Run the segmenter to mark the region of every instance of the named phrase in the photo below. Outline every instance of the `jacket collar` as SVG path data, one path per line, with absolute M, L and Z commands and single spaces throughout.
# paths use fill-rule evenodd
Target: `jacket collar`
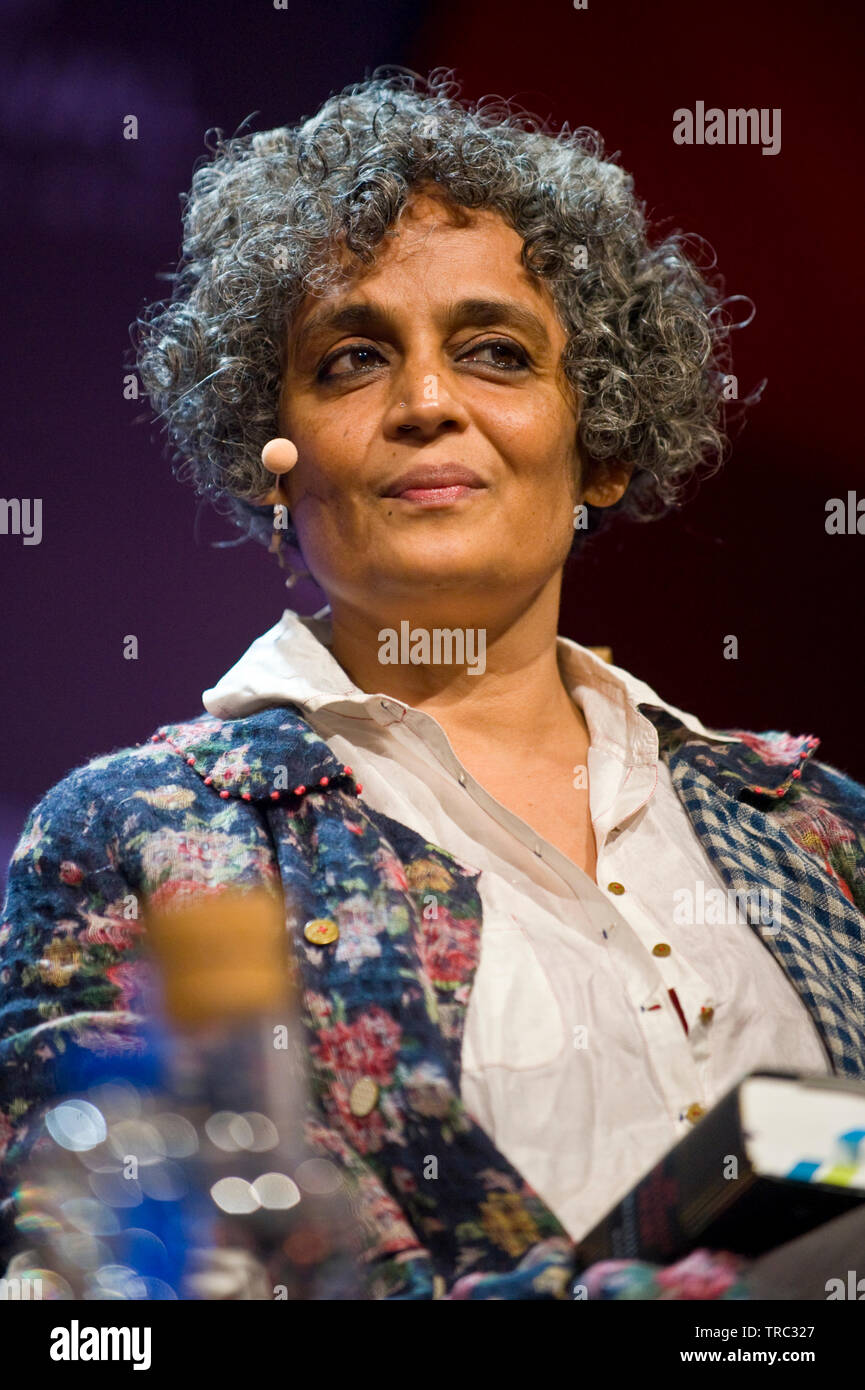
M 294 706 L 277 706 L 237 719 L 224 720 L 209 714 L 159 727 L 151 741 L 166 741 L 222 798 L 297 802 L 305 795 L 335 787 L 345 790 L 356 789 L 352 768 L 339 760 Z M 667 758 L 687 744 L 688 755 L 717 785 L 738 799 L 769 798 L 776 802 L 786 796 L 800 779 L 803 766 L 815 753 L 820 740 L 808 734 L 796 735 L 775 731 L 758 733 L 742 730 L 697 733 L 667 707 L 640 700 L 640 707 L 657 729 L 661 754 Z
M 336 787 L 345 790 L 357 787 L 350 767 L 342 763 L 295 709 L 278 706 L 237 720 L 224 720 L 208 715 L 160 727 L 150 741 L 168 743 L 222 798 L 297 803 L 306 795 Z
M 770 730 L 759 733 L 743 730 L 726 730 L 724 743 L 709 735 L 703 739 L 696 737 L 667 709 L 646 703 L 642 710 L 658 730 L 660 749 L 667 759 L 687 744 L 694 765 L 707 773 L 718 786 L 739 800 L 759 799 L 760 806 L 783 799 L 801 778 L 804 766 L 814 756 L 821 740 L 809 734 L 792 735 L 786 732 Z M 697 744 L 706 743 L 705 751 L 699 751 Z

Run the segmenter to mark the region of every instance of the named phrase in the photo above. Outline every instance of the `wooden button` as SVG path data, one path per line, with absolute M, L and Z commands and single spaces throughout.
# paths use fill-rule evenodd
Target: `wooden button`
M 312 919 L 306 923 L 303 930 L 305 938 L 313 944 L 320 945 L 330 944 L 339 938 L 339 929 L 337 923 L 331 919 Z
M 671 948 L 669 944 L 661 942 L 652 947 L 652 954 L 657 957 L 668 957 L 671 953 Z
M 690 1123 L 696 1123 L 705 1113 L 704 1107 L 698 1103 L 694 1103 L 687 1108 L 686 1117 Z
M 363 1117 L 369 1114 L 378 1102 L 379 1090 L 377 1083 L 370 1077 L 362 1077 L 352 1087 L 349 1098 L 349 1106 L 352 1114 L 358 1117 Z

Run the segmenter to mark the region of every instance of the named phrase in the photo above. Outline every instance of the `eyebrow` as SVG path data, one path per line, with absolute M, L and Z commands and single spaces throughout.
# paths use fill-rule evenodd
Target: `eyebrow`
M 450 331 L 468 324 L 484 327 L 505 324 L 522 330 L 527 336 L 542 344 L 549 342 L 547 328 L 542 318 L 514 299 L 467 298 L 447 306 L 443 318 L 445 327 Z M 299 331 L 295 343 L 295 354 L 299 354 L 309 343 L 312 338 L 320 334 L 338 331 L 348 334 L 383 336 L 394 328 L 395 318 L 391 311 L 367 302 L 357 302 L 314 315 Z

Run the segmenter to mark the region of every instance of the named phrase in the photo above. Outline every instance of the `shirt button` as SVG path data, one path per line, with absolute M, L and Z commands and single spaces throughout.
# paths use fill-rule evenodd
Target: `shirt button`
M 619 895 L 623 894 L 625 890 L 624 886 L 620 883 L 615 881 L 608 884 L 608 891 L 614 894 Z
M 686 1112 L 686 1117 L 688 1121 L 694 1124 L 706 1113 L 704 1107 L 698 1103 L 693 1103 L 688 1108 Z
M 652 954 L 657 957 L 668 957 L 671 953 L 671 948 L 669 944 L 661 942 L 652 947 Z
M 377 1083 L 370 1077 L 366 1076 L 359 1079 L 352 1087 L 349 1098 L 349 1105 L 352 1115 L 361 1118 L 367 1116 L 373 1109 L 377 1103 L 379 1095 L 379 1089 Z
M 306 939 L 313 944 L 320 945 L 332 944 L 339 936 L 339 929 L 337 923 L 332 919 L 312 919 L 306 923 L 303 929 L 303 933 Z
M 458 780 L 461 786 L 465 786 L 466 782 L 466 777 L 464 773 L 460 772 L 458 776 Z
M 710 1006 L 703 1006 L 700 1011 L 700 1018 L 703 1023 L 709 1023 L 712 1019 L 714 1015 L 714 1008 Z

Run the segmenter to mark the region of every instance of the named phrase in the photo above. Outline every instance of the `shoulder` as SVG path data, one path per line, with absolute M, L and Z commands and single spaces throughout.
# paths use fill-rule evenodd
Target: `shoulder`
M 767 780 L 772 781 L 777 774 L 780 784 L 784 789 L 842 805 L 865 823 L 865 787 L 848 772 L 818 757 L 821 739 L 810 734 L 793 735 L 785 731 L 771 730 L 756 732 L 738 730 L 736 735 L 740 742 L 743 761 L 752 766 L 760 765 L 770 773 Z
M 133 872 L 151 858 L 157 845 L 208 833 L 215 820 L 224 833 L 246 835 L 252 833 L 240 808 L 228 808 L 159 730 L 138 744 L 125 746 L 88 760 L 61 777 L 35 803 L 24 824 L 10 862 L 10 884 L 24 876 L 47 879 L 52 873 L 73 878 L 87 866 L 122 865 Z M 209 715 L 169 726 L 178 730 L 216 726 L 222 722 Z
M 148 800 L 148 793 L 160 787 L 181 786 L 190 782 L 181 757 L 154 733 L 140 744 L 126 746 L 92 758 L 72 769 L 49 788 L 35 804 L 28 817 L 28 824 L 37 821 L 42 825 L 74 818 L 80 825 L 82 816 L 86 825 L 120 805 L 136 799 Z
M 847 771 L 825 761 L 815 761 L 811 770 L 810 786 L 813 791 L 841 802 L 851 810 L 865 828 L 865 785 L 857 780 Z
M 225 720 L 207 713 L 161 726 L 142 742 L 93 758 L 66 774 L 45 793 L 29 814 L 12 862 L 37 849 L 50 835 L 111 835 L 129 843 L 156 823 L 203 827 L 214 820 L 223 828 L 249 827 L 248 801 L 297 800 L 296 791 L 307 793 L 322 787 L 354 787 L 351 769 L 344 766 L 294 707 L 277 706 L 240 719 Z
M 226 873 L 265 868 L 267 835 L 243 803 L 224 801 L 161 729 L 139 744 L 127 746 L 93 758 L 68 772 L 44 793 L 30 811 L 10 860 L 10 888 L 27 880 L 45 885 L 54 878 L 73 887 L 95 875 L 107 875 L 114 869 L 145 889 L 162 880 L 168 867 L 195 860 L 200 872 L 212 876 L 222 864 Z M 214 738 L 222 722 L 211 715 L 166 726 L 181 737 Z
M 659 731 L 659 746 L 677 784 L 690 785 L 706 777 L 716 788 L 775 816 L 815 817 L 823 821 L 834 816 L 865 841 L 865 787 L 847 771 L 817 757 L 822 739 L 810 733 L 795 734 L 783 729 L 751 730 L 739 727 L 697 731 L 667 710 L 651 709 L 646 712 Z M 839 833 L 849 840 L 848 832 L 838 827 Z

